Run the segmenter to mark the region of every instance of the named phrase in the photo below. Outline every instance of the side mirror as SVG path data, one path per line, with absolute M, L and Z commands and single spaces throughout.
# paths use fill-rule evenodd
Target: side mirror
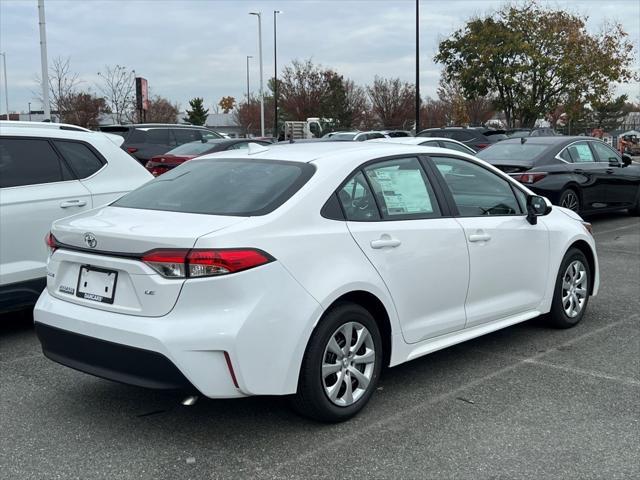
M 622 157 L 622 162 L 625 167 L 631 165 L 632 161 L 632 158 L 628 155 L 627 154 L 623 154 Z
M 547 215 L 551 212 L 552 208 L 550 202 L 545 198 L 541 196 L 533 195 L 527 196 L 527 215 L 526 220 L 532 225 L 537 225 L 537 217 Z

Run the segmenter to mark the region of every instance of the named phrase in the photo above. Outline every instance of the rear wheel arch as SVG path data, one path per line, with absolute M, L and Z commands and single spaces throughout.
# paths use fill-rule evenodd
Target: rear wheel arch
M 344 294 L 337 298 L 332 303 L 326 310 L 323 316 L 338 305 L 345 303 L 351 303 L 356 304 L 364 308 L 370 313 L 377 323 L 382 338 L 383 354 L 383 367 L 388 366 L 391 356 L 391 345 L 392 331 L 390 318 L 386 308 L 381 300 L 375 295 L 367 291 L 361 290 L 356 290 Z M 314 329 L 322 322 L 322 317 Z
M 579 205 L 579 210 L 584 209 L 584 202 L 581 188 L 577 183 L 573 182 L 569 182 L 562 188 L 558 196 L 558 203 L 561 207 L 562 197 L 568 190 L 570 190 L 575 193 L 578 199 Z

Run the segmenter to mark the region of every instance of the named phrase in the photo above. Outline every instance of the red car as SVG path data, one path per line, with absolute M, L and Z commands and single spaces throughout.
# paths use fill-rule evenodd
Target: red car
M 145 166 L 154 176 L 158 176 L 183 163 L 194 158 L 207 154 L 222 151 L 236 149 L 247 149 L 249 143 L 255 143 L 261 145 L 269 145 L 270 142 L 252 139 L 211 139 L 207 141 L 199 141 L 183 144 L 164 154 L 155 156 L 148 161 Z

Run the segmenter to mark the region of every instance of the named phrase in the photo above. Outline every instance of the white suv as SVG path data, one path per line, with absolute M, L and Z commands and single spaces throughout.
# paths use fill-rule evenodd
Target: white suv
M 16 122 L 0 122 L 0 312 L 34 304 L 46 284 L 45 269 L 47 253 L 42 241 L 54 220 L 88 210 L 106 204 L 153 178 L 138 162 L 119 148 L 112 135 L 89 131 L 73 126 Z

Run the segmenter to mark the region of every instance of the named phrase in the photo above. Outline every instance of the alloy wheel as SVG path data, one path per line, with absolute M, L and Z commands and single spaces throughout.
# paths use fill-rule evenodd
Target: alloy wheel
M 350 406 L 359 400 L 362 396 L 366 392 L 374 372 L 376 354 L 373 339 L 368 329 L 358 322 L 348 322 L 339 327 L 330 337 L 324 351 L 322 363 L 322 382 L 325 393 L 331 402 L 342 407 Z
M 561 204 L 561 206 L 569 209 L 576 212 L 579 210 L 579 200 L 576 194 L 572 191 L 567 191 L 563 197 Z
M 562 279 L 562 306 L 566 315 L 572 319 L 579 315 L 583 308 L 587 298 L 588 278 L 586 269 L 583 263 L 579 260 L 574 260 L 568 267 L 565 272 Z

